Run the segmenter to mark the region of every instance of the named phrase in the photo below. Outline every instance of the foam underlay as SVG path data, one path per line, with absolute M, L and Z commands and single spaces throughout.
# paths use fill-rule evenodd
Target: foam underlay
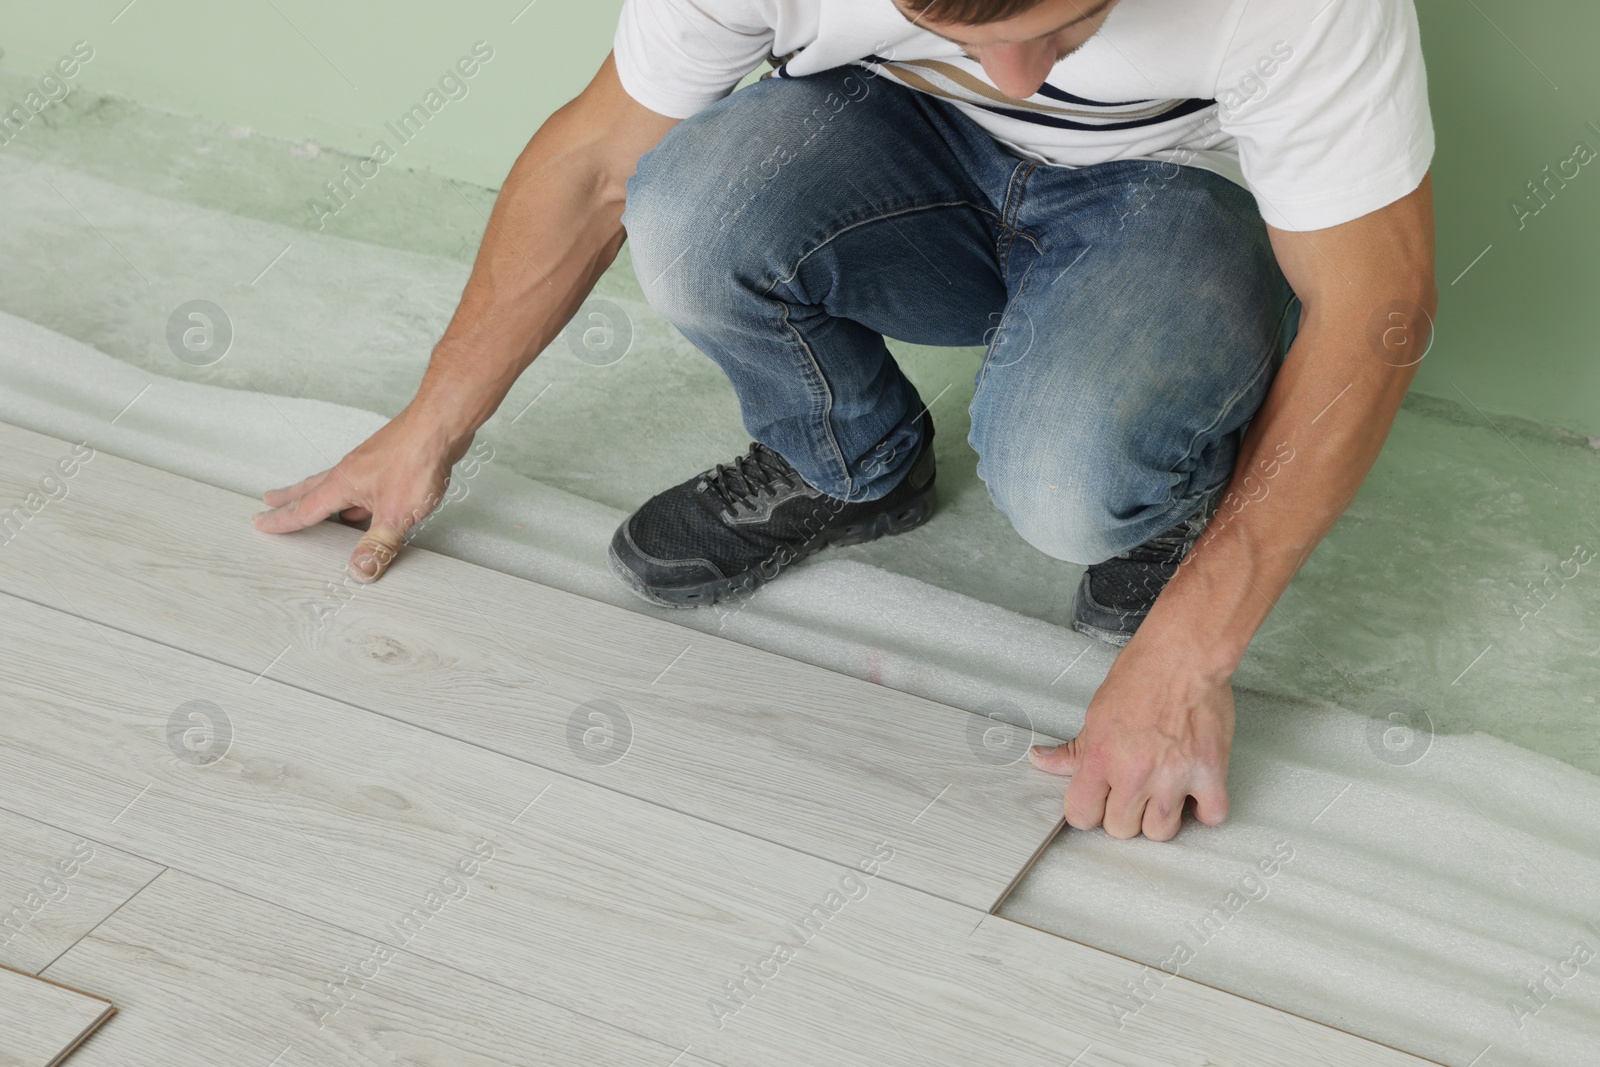
M 1229 820 L 1219 828 L 1190 824 L 1174 842 L 1113 841 L 1101 832 L 1063 834 L 1004 907 L 1009 917 L 1151 964 L 1141 988 L 1105 1010 L 1135 1028 L 1171 971 L 1452 1065 L 1589 1064 L 1600 1060 L 1600 959 L 1577 961 L 1581 946 L 1600 954 L 1600 778 L 1482 732 L 1436 733 L 1424 757 L 1403 765 L 1376 757 L 1370 717 L 1325 701 L 1287 698 L 1240 686 Z M 25 267 L 8 255 L 0 283 L 44 287 L 82 278 L 89 345 L 16 315 L 0 313 L 0 419 L 252 496 L 329 466 L 402 405 L 466 278 L 461 264 L 290 229 L 145 195 L 46 164 L 0 160 L 0 184 L 18 247 L 47 247 L 72 270 Z M 606 368 L 552 350 L 539 360 L 483 435 L 498 456 L 416 541 L 439 552 L 1010 721 L 1056 737 L 1072 737 L 1114 654 L 1026 606 L 1037 564 L 956 466 L 941 519 L 880 550 L 945 561 L 949 582 L 925 580 L 858 554 L 815 557 L 733 610 L 665 611 L 638 602 L 605 569 L 604 546 L 631 501 L 741 450 L 746 440 L 712 369 L 643 304 L 616 290 L 635 328 L 635 355 Z M 225 303 L 237 327 L 236 351 L 205 372 L 177 364 L 165 350 L 165 316 L 184 298 Z M 255 285 L 248 283 L 286 245 L 292 250 Z M 980 561 L 995 570 L 989 586 L 969 576 Z

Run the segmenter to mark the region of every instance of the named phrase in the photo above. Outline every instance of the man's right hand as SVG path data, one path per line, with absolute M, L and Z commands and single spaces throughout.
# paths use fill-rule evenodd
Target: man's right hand
M 290 487 L 271 490 L 263 498 L 269 509 L 255 514 L 252 524 L 265 533 L 285 533 L 303 529 L 336 514 L 348 523 L 371 522 L 348 562 L 351 576 L 361 582 L 375 581 L 387 569 L 412 528 L 440 505 L 448 486 L 450 471 L 471 446 L 473 435 L 451 437 L 435 420 L 409 406 L 331 468 Z
M 347 522 L 371 521 L 350 560 L 351 575 L 362 582 L 379 578 L 404 543 L 410 530 L 442 503 L 452 468 L 472 446 L 473 431 L 491 417 L 520 375 L 574 317 L 627 238 L 622 224 L 627 184 L 639 161 L 680 120 L 653 112 L 627 95 L 609 53 L 588 88 L 545 120 L 511 168 L 499 192 L 455 314 L 433 351 L 416 398 L 389 423 L 331 468 L 296 485 L 264 494 L 269 509 L 253 517 L 262 532 L 284 533 L 305 528 L 336 514 Z

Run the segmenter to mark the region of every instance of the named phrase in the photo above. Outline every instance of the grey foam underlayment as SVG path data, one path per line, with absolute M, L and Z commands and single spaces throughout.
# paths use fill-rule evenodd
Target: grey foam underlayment
M 1545 605 L 1531 590 L 1600 531 L 1600 455 L 1458 411 L 1412 396 L 1398 417 L 1372 476 L 1256 634 L 1235 682 L 1381 716 L 1396 706 L 1426 709 L 1440 733 L 1484 732 L 1600 774 L 1600 692 L 1582 682 L 1600 669 L 1600 620 L 1589 581 L 1572 582 Z M 430 349 L 450 318 L 468 270 L 461 262 L 270 223 L 116 185 L 115 169 L 102 178 L 13 152 L 0 152 L 0 198 L 7 206 L 0 258 L 0 308 L 164 377 L 324 401 L 391 416 L 409 401 Z M 479 437 L 496 448 L 496 465 L 595 503 L 628 511 L 660 489 L 741 452 L 748 442 L 731 388 L 719 370 L 645 303 L 625 245 L 595 291 L 631 345 L 625 357 L 602 367 L 558 338 L 524 374 Z M 1089 654 L 1052 688 L 1048 685 L 1087 645 L 1065 626 L 1081 567 L 1046 557 L 1021 539 L 989 499 L 965 434 L 980 351 L 890 343 L 890 348 L 930 406 L 938 427 L 939 499 L 936 520 L 905 535 L 828 552 L 828 561 L 858 561 L 1052 625 L 1005 663 L 1022 671 L 990 692 L 961 694 L 968 708 L 988 702 L 1047 716 L 1083 706 L 1082 671 L 1093 679 L 1109 660 Z M 213 366 L 192 367 L 174 357 L 165 334 L 174 308 L 196 297 L 220 303 L 235 327 L 232 348 Z M 403 228 L 446 207 L 487 210 L 486 190 L 413 189 L 398 171 L 384 188 L 408 208 L 361 198 L 337 222 L 375 218 Z M 233 161 L 239 195 L 292 197 L 298 169 L 272 174 L 258 152 Z M 903 687 L 921 684 L 864 640 L 832 651 L 845 670 Z M 937 621 L 910 614 L 877 622 L 900 651 L 937 636 Z M 171 154 L 170 196 L 185 189 L 184 140 L 159 143 Z M 233 159 L 228 136 L 194 146 Z M 294 476 L 321 469 L 322 458 L 310 455 Z M 1538 617 L 1525 628 L 1515 614 L 1536 608 Z M 470 222 L 457 225 L 464 244 L 473 238 Z
M 605 547 L 625 512 L 522 476 L 491 460 L 470 477 L 456 473 L 467 495 L 446 505 L 411 544 L 859 676 L 894 676 L 897 686 L 966 707 L 1022 708 L 1036 726 L 1048 721 L 1074 731 L 1094 686 L 1112 658 L 1110 650 L 1043 622 L 853 561 L 814 561 L 738 604 L 686 611 L 659 609 L 640 601 L 611 575 L 604 561 Z M 72 441 L 88 440 L 96 449 L 257 498 L 268 488 L 292 484 L 337 460 L 387 420 L 372 413 L 317 400 L 283 397 L 170 379 L 136 368 L 25 320 L 0 311 L 0 420 Z M 1076 661 L 1074 669 L 1044 698 L 1052 677 Z M 951 601 L 949 608 L 928 603 L 929 595 Z M 876 596 L 861 597 L 862 582 L 871 584 Z M 885 613 L 917 623 L 895 623 Z
M 1101 833 L 1069 833 L 1026 878 L 1005 911 L 1010 917 L 1159 966 L 1182 941 L 1194 955 L 1178 973 L 1452 1064 L 1478 1064 L 1590 1063 L 1600 994 L 1591 969 L 1583 969 L 1515 1027 L 1522 981 L 1548 966 L 1559 976 L 1577 938 L 1600 947 L 1599 782 L 1591 775 L 1481 734 L 1436 736 L 1424 758 L 1407 767 L 1374 760 L 1367 739 L 1369 719 L 1327 705 L 1295 704 L 1243 690 L 1232 774 L 1233 817 L 1222 827 L 1191 826 L 1177 843 L 1115 842 Z M 1040 699 L 1069 639 L 1053 626 L 858 562 L 819 560 L 771 586 L 736 614 L 664 612 L 675 621 L 735 638 L 852 673 L 871 672 L 934 698 L 975 708 L 1009 698 L 1059 735 L 1070 736 L 1111 655 L 1093 646 L 1046 703 Z M 278 397 L 162 378 L 14 316 L 0 314 L 0 419 L 238 492 L 258 494 L 348 450 L 384 421 L 380 416 L 321 401 Z M 417 542 L 445 554 L 643 611 L 604 569 L 603 548 L 622 513 L 489 464 Z M 1105 1009 L 1138 1026 L 1140 1000 L 1159 996 L 1165 972 L 1155 969 L 1139 994 Z M 1245 879 L 1276 848 L 1281 861 L 1270 876 Z M 912 635 L 883 626 L 890 617 L 924 620 Z
M 1323 702 L 1292 701 L 1241 688 L 1230 820 L 1218 829 L 1191 824 L 1174 843 L 1113 842 L 1102 833 L 1065 833 L 1006 906 L 1006 915 L 1156 965 L 1182 940 L 1194 953 L 1181 974 L 1461 1067 L 1592 1062 L 1600 1003 L 1593 965 L 1564 980 L 1561 967 L 1579 938 L 1600 949 L 1600 844 L 1600 780 L 1559 762 L 1475 732 L 1440 733 L 1418 763 L 1394 767 L 1373 756 L 1366 716 Z M 46 164 L 0 158 L 10 248 L 32 251 L 0 261 L 7 307 L 27 307 L 118 358 L 23 319 L 0 313 L 0 419 L 254 496 L 323 468 L 365 437 L 403 400 L 466 275 L 459 264 L 290 229 L 141 194 Z M 970 563 L 924 570 L 973 596 L 848 557 L 808 561 L 734 612 L 668 612 L 639 603 L 606 572 L 602 550 L 630 499 L 737 451 L 744 439 L 709 367 L 645 309 L 633 321 L 639 352 L 623 364 L 647 383 L 619 396 L 615 368 L 585 366 L 567 353 L 546 353 L 495 419 L 508 420 L 539 396 L 522 423 L 487 434 L 505 451 L 417 541 L 427 548 L 969 709 L 988 710 L 1056 737 L 1074 734 L 1113 653 L 1046 620 L 989 603 Z M 942 522 L 894 542 L 894 552 L 940 552 L 983 563 L 997 602 L 1031 605 L 1026 553 L 970 478 L 953 478 L 941 493 Z M 226 304 L 238 329 L 234 351 L 214 368 L 185 368 L 165 349 L 164 320 L 180 300 L 203 296 Z M 1235 913 L 1227 894 L 1279 840 L 1295 852 Z M 577 419 L 596 440 L 628 431 L 647 444 L 593 452 L 569 436 Z M 1548 968 L 1547 992 L 1532 999 L 1520 985 Z M 645 413 L 632 394 L 659 397 L 658 411 Z M 930 397 L 950 378 L 916 380 Z M 1196 926 L 1210 912 L 1214 928 L 1203 943 Z M 708 396 L 722 405 L 706 416 L 694 404 Z M 1156 971 L 1143 995 L 1161 995 Z

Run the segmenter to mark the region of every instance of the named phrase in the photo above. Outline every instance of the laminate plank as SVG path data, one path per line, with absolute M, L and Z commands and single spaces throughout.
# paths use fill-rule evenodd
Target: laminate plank
M 382 581 L 366 587 L 346 583 L 342 568 L 358 532 L 332 523 L 283 538 L 257 533 L 248 523 L 258 501 L 104 454 L 77 465 L 57 500 L 37 495 L 41 478 L 74 453 L 74 445 L 0 423 L 0 523 L 11 500 L 39 505 L 0 536 L 0 590 L 342 700 L 836 862 L 850 863 L 890 831 L 902 845 L 891 879 L 973 907 L 989 908 L 1059 821 L 1061 782 L 1027 765 L 1019 742 L 995 755 L 982 717 L 674 625 L 665 619 L 587 600 L 422 550 L 408 550 Z
M 115 846 L 352 933 L 366 946 L 328 979 L 359 972 L 383 944 L 729 1067 L 782 1064 L 985 1063 L 1060 1065 L 1087 1048 L 1082 1064 L 1238 1064 L 1415 1064 L 1415 1059 L 1174 977 L 1125 1028 L 1112 1008 L 1143 967 L 899 884 L 885 877 L 899 861 L 901 840 L 892 829 L 848 865 L 833 863 L 308 692 L 10 597 L 0 599 L 0 642 L 16 653 L 0 662 L 0 804 L 33 816 L 48 808 L 63 827 L 103 826 Z
M 55 1067 L 116 1011 L 110 1002 L 16 970 L 0 967 L 0 1003 L 5 1007 L 0 1013 L 0 1067 Z
M 368 959 L 374 945 L 367 939 L 180 872 L 168 871 L 50 968 L 50 976 L 64 982 L 95 982 L 121 1006 L 121 1016 L 75 1056 L 71 1067 L 119 1067 L 134 1063 L 187 1067 L 254 1064 L 281 1067 L 364 1067 L 377 1063 L 446 1064 L 456 1067 L 602 1064 L 620 1067 L 666 1067 L 678 1050 L 405 952 L 372 964 L 373 981 L 343 986 L 337 1011 L 329 1011 L 328 983 L 345 978 L 347 967 Z
M 153 878 L 161 867 L 113 848 L 103 842 L 73 834 L 0 808 L 0 892 L 0 964 L 33 974 L 40 971 Z

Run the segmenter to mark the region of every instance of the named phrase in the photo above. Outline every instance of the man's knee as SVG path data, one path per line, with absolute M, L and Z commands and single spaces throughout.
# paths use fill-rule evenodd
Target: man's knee
M 714 160 L 703 150 L 707 141 L 697 124 L 697 115 L 672 128 L 658 145 L 641 157 L 626 185 L 626 198 L 621 221 L 626 232 L 631 261 L 647 302 L 672 322 L 691 317 L 708 292 L 723 288 L 707 273 L 727 264 L 727 259 L 715 245 L 718 235 L 709 187 L 718 179 Z
M 1017 435 L 986 443 L 977 435 L 972 442 L 980 455 L 978 470 L 991 499 L 1025 541 L 1047 555 L 1081 565 L 1096 564 L 1127 551 L 1171 523 L 1162 509 L 1170 506 L 1171 473 L 1153 469 L 1147 458 L 1139 456 L 1131 435 L 1109 430 L 1104 433 L 1083 433 L 1068 441 L 1052 433 L 1018 441 Z M 1150 501 L 1164 497 L 1169 501 L 1161 505 Z
M 1015 481 L 1002 477 L 987 482 L 991 499 L 1025 541 L 1046 555 L 1080 565 L 1096 564 L 1132 547 L 1125 543 L 1124 524 L 1118 520 L 1106 496 L 1092 487 L 1043 482 Z
M 799 128 L 786 120 L 805 108 L 818 87 L 801 82 L 757 82 L 674 126 L 653 149 L 642 156 L 627 183 L 623 220 L 636 272 L 648 301 L 665 315 L 692 315 L 699 309 L 726 311 L 729 284 L 765 285 L 777 265 L 770 262 L 772 250 L 797 209 L 790 184 L 799 156 L 791 138 L 773 133 Z

